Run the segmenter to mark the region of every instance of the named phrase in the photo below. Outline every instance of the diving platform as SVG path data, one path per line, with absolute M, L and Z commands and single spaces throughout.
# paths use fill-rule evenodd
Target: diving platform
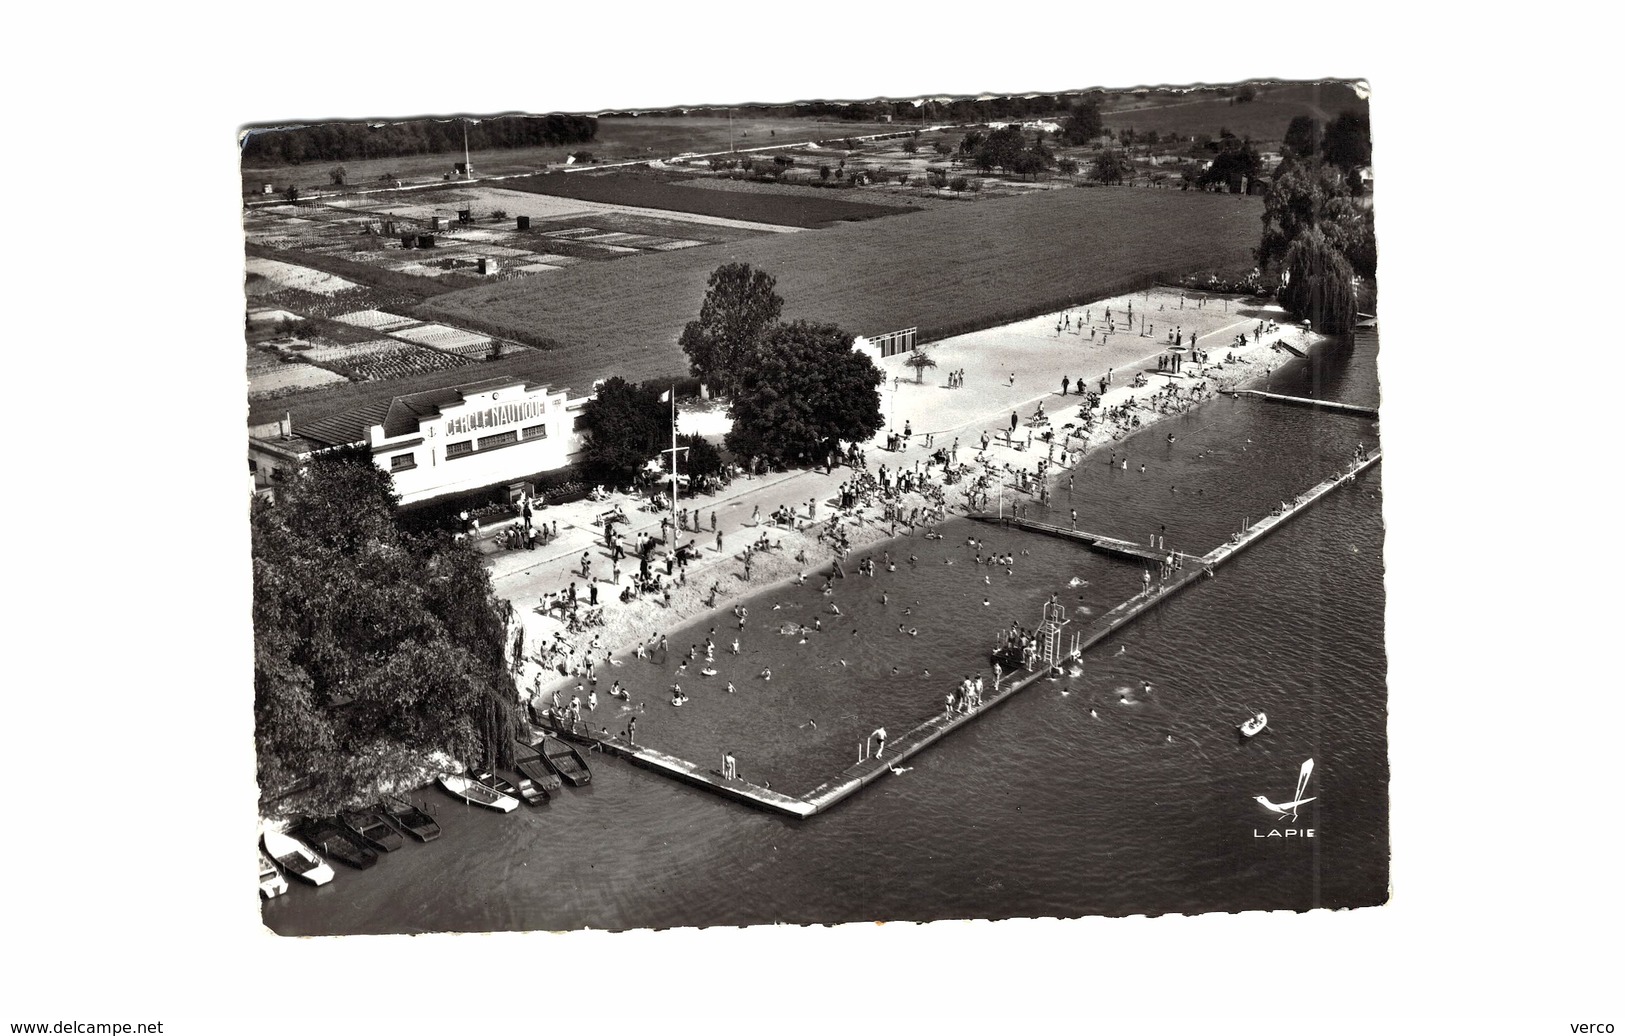
M 1245 396 L 1280 403 L 1353 414 L 1373 418 L 1380 417 L 1378 409 L 1345 403 L 1279 394 L 1256 390 L 1245 389 L 1232 391 L 1231 395 L 1238 397 Z

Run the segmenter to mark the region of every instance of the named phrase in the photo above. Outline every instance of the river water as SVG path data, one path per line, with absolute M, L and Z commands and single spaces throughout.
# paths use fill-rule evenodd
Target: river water
M 464 808 L 433 788 L 421 791 L 445 830 L 437 843 L 407 845 L 364 873 L 345 869 L 322 890 L 299 886 L 264 907 L 266 925 L 282 935 L 650 927 L 1358 907 L 1387 900 L 1388 824 L 1381 465 L 1327 497 L 1219 571 L 1089 651 L 1079 676 L 1038 683 L 829 812 L 800 822 L 766 815 L 613 760 L 594 758 L 594 783 L 508 817 Z M 851 763 L 866 732 L 884 724 L 894 737 L 939 707 L 950 684 L 985 667 L 994 632 L 1014 619 L 1030 627 L 1053 592 L 1079 621 L 1108 609 L 1139 589 L 1141 567 L 1090 553 L 1067 541 L 954 520 L 939 541 L 913 537 L 887 544 L 898 571 L 837 581 L 826 598 L 819 579 L 752 598 L 743 631 L 724 613 L 673 633 L 671 655 L 612 670 L 640 704 L 638 740 L 712 766 L 731 748 L 745 777 L 799 795 Z M 1222 399 L 1117 444 L 1130 469 L 1108 468 L 1110 447 L 1055 483 L 1052 519 L 1135 541 L 1160 532 L 1169 547 L 1199 554 L 1347 462 L 1357 442 L 1379 445 L 1374 421 L 1253 400 Z M 1272 375 L 1272 390 L 1376 406 L 1376 331 L 1363 331 L 1284 365 Z M 1291 800 L 1303 762 L 1315 761 L 1298 820 L 1279 819 L 1253 799 Z M 702 644 L 717 626 L 717 676 L 676 670 L 690 644 Z M 1010 568 L 977 565 L 968 536 L 1016 557 Z M 1270 713 L 1270 729 L 1243 743 L 1234 726 L 1258 708 Z M 619 730 L 626 718 L 606 695 L 592 719 Z M 686 708 L 671 709 L 664 696 L 675 679 L 692 695 Z

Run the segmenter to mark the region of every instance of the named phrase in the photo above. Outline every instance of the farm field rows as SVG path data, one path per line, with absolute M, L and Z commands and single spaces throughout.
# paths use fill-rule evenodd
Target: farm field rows
M 580 144 L 471 152 L 470 159 L 478 175 L 493 176 L 537 171 L 544 166 L 564 164 L 572 153 L 585 149 L 604 162 L 663 159 L 681 154 L 729 151 L 730 121 L 725 111 L 718 115 L 613 117 L 600 119 L 596 139 Z M 731 130 L 735 147 L 789 146 L 793 144 L 897 131 L 897 125 L 794 118 L 739 117 L 733 118 Z M 407 181 L 439 178 L 463 157 L 460 153 L 357 160 L 343 163 L 351 185 L 367 185 L 387 174 Z M 305 189 L 332 189 L 328 172 L 337 162 L 314 162 L 299 166 L 244 168 L 242 175 L 245 191 L 254 194 L 262 183 L 272 183 L 278 191 L 292 184 Z
M 520 330 L 553 338 L 562 348 L 524 353 L 481 364 L 478 376 L 516 376 L 584 392 L 596 378 L 617 374 L 633 381 L 686 375 L 687 364 L 676 343 L 683 325 L 697 315 L 711 270 L 726 260 L 748 262 L 776 276 L 786 318 L 831 321 L 854 333 L 871 335 L 914 325 L 926 341 L 1114 293 L 1151 277 L 1210 271 L 1239 275 L 1252 268 L 1262 203 L 1256 197 L 1118 188 L 1058 190 L 1030 196 L 965 203 L 917 213 L 906 220 L 873 220 L 795 235 L 766 235 L 720 248 L 648 253 L 608 263 L 584 263 L 534 279 L 514 280 L 437 296 L 413 315 L 504 337 Z M 398 394 L 465 381 L 469 372 L 451 372 L 382 385 L 349 385 L 294 401 L 295 417 L 316 418 Z
M 846 192 L 807 190 L 795 195 L 765 196 L 757 193 L 704 190 L 689 186 L 686 178 L 646 170 L 616 171 L 586 174 L 551 174 L 507 182 L 507 189 L 557 197 L 700 214 L 745 221 L 808 228 L 826 226 L 837 222 L 871 219 L 913 211 L 909 208 L 870 201 L 851 201 L 840 196 Z

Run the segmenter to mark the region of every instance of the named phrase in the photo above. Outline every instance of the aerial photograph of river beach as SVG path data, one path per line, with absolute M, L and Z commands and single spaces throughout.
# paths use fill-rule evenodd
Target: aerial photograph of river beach
M 422 116 L 244 126 L 240 139 L 253 597 L 253 705 L 263 926 L 280 936 L 546 931 L 1289 911 L 1378 907 L 1390 899 L 1389 756 L 1373 133 L 1364 81 L 1326 79 L 567 113 Z

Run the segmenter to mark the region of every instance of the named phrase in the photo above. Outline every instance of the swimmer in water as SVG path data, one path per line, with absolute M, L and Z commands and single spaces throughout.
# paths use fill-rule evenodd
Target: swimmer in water
M 885 592 L 883 592 L 882 597 L 882 602 L 883 606 L 887 604 L 889 600 L 889 595 Z
M 821 618 L 815 617 L 815 622 L 813 627 L 814 631 L 821 631 L 822 629 Z
M 912 628 L 908 631 L 910 636 L 917 636 L 918 632 L 917 628 Z
M 1090 713 L 1091 718 L 1099 719 L 1097 709 L 1091 708 Z
M 731 681 L 727 683 L 726 689 L 727 693 L 735 693 L 736 689 L 734 684 Z
M 1126 653 L 1126 646 L 1120 646 L 1119 650 L 1116 654 L 1120 656 Z
M 990 602 L 988 598 L 984 597 L 983 606 L 989 606 Z
M 771 680 L 771 668 L 765 668 L 760 672 L 760 677 L 764 680 Z

